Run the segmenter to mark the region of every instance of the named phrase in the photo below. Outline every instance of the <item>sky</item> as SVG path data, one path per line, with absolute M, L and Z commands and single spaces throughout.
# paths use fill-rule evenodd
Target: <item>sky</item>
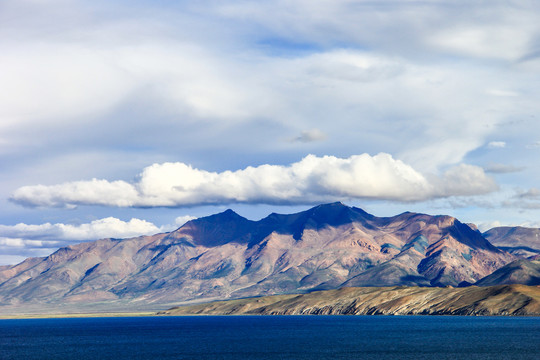
M 540 3 L 536 1 L 409 1 L 298 0 L 280 1 L 153 1 L 1 0 L 0 9 L 0 264 L 15 264 L 30 256 L 45 256 L 63 246 L 106 237 L 123 238 L 174 230 L 190 219 L 231 209 L 255 221 L 273 212 L 295 213 L 320 203 L 339 201 L 361 208 L 377 216 L 391 216 L 407 211 L 456 216 L 462 222 L 475 223 L 483 230 L 502 225 L 540 227 Z

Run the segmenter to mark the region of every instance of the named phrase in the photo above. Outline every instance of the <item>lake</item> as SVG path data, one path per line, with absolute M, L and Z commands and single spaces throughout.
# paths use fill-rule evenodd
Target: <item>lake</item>
M 0 360 L 21 359 L 115 359 L 292 359 L 536 359 L 540 353 L 540 317 L 478 317 L 434 316 L 195 316 L 191 317 L 166 317 L 86 318 L 0 320 Z

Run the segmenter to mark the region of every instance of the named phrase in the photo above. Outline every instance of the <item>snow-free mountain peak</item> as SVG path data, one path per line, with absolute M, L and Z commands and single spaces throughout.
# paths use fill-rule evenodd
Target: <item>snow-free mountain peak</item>
M 168 237 L 173 238 L 189 237 L 192 241 L 194 245 L 210 247 L 223 245 L 231 242 L 248 243 L 251 238 L 251 233 L 256 223 L 241 216 L 232 210 L 229 209 L 223 212 L 209 216 L 196 219 L 189 221 L 180 228 L 170 234 Z

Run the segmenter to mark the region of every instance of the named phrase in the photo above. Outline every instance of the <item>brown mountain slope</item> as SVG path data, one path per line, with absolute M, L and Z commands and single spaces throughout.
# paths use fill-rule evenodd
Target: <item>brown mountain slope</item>
M 480 286 L 489 286 L 509 284 L 521 284 L 533 286 L 540 285 L 540 261 L 532 261 L 521 259 L 508 264 L 482 279 L 478 281 L 475 285 Z
M 540 288 L 521 285 L 506 285 L 490 287 L 442 288 L 400 287 L 382 288 L 373 287 L 361 288 L 344 288 L 297 295 L 283 295 L 215 302 L 204 304 L 176 307 L 159 314 L 165 315 L 228 315 L 249 314 L 272 315 L 306 315 L 310 314 L 325 315 L 373 315 L 377 314 L 392 315 L 540 315 Z
M 540 256 L 540 228 L 529 228 L 517 226 L 518 227 L 495 227 L 483 233 L 483 236 L 487 239 L 494 245 L 513 254 L 523 258 L 532 258 Z
M 513 256 L 492 246 L 482 235 L 451 217 L 409 213 L 387 218 L 376 217 L 356 208 L 334 203 L 317 206 L 301 213 L 288 215 L 272 214 L 259 221 L 250 221 L 229 210 L 222 213 L 191 221 L 174 232 L 121 240 L 107 239 L 74 245 L 59 250 L 48 257 L 28 259 L 20 264 L 0 269 L 0 306 L 11 306 L 73 304 L 79 305 L 101 303 L 108 309 L 112 306 L 127 307 L 142 304 L 158 308 L 166 304 L 195 300 L 237 298 L 249 296 L 304 292 L 319 289 L 334 289 L 341 286 L 452 285 L 475 282 L 515 259 Z

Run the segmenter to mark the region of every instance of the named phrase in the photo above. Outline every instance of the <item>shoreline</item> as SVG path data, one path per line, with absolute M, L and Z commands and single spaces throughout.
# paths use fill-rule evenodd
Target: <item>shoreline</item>
M 5 320 L 47 319 L 91 318 L 109 318 L 132 317 L 273 317 L 277 316 L 296 317 L 327 317 L 341 316 L 352 317 L 364 316 L 373 317 L 472 317 L 478 318 L 483 317 L 512 318 L 539 318 L 540 314 L 525 314 L 521 315 L 511 314 L 486 315 L 476 314 L 465 315 L 455 314 L 353 314 L 263 314 L 184 314 L 178 315 L 141 312 L 136 312 L 132 313 L 92 313 L 70 314 L 28 314 L 6 315 L 0 315 L 0 321 Z
M 27 319 L 68 318 L 96 318 L 105 317 L 109 318 L 116 317 L 136 317 L 157 316 L 157 312 L 105 312 L 103 313 L 72 313 L 38 314 L 0 314 L 0 320 L 23 319 Z

